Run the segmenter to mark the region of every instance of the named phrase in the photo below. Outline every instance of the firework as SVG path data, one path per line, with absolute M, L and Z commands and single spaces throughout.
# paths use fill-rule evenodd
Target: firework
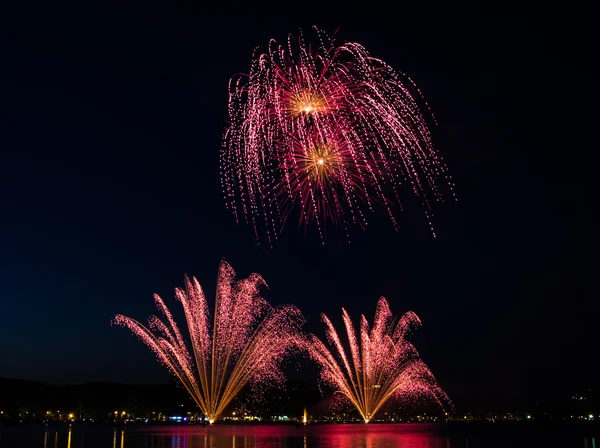
M 444 403 L 450 403 L 447 397 L 437 384 L 430 370 L 420 358 L 416 350 L 406 337 L 411 330 L 420 325 L 420 319 L 412 312 L 408 312 L 394 325 L 388 302 L 382 297 L 378 303 L 373 325 L 371 329 L 365 317 L 361 315 L 360 332 L 358 338 L 347 310 L 342 309 L 343 318 L 348 338 L 350 352 L 349 357 L 339 336 L 333 325 L 326 315 L 322 314 L 322 319 L 326 326 L 327 339 L 334 350 L 329 350 L 324 343 L 314 335 L 309 335 L 308 352 L 321 368 L 321 377 L 323 382 L 331 386 L 356 408 L 367 423 L 371 420 L 386 402 L 393 398 L 402 400 L 428 395 L 443 407 Z
M 365 48 L 356 43 L 337 44 L 316 27 L 318 42 L 315 46 L 307 45 L 302 36 L 298 40 L 289 35 L 286 47 L 271 41 L 266 52 L 255 52 L 249 74 L 234 77 L 230 82 L 229 120 L 221 152 L 221 178 L 226 203 L 238 220 L 242 217 L 253 224 L 258 239 L 261 227 L 270 241 L 277 236 L 292 211 L 299 209 L 300 224 L 315 221 L 322 235 L 327 221 L 346 227 L 350 222 L 367 227 L 366 211 L 372 211 L 377 203 L 384 207 L 396 228 L 395 210 L 401 208 L 400 196 L 403 185 L 422 199 L 428 219 L 431 215 L 430 199 L 443 200 L 438 180 L 444 177 L 453 189 L 446 167 L 433 146 L 427 121 L 421 111 L 428 108 L 419 91 L 409 78 L 368 53 Z
M 301 215 L 305 221 L 314 220 L 319 225 L 326 220 L 339 224 L 343 224 L 342 218 L 347 212 L 356 217 L 357 223 L 364 220 L 360 206 L 361 201 L 370 205 L 369 187 L 374 187 L 371 176 L 366 176 L 376 165 L 375 160 L 364 160 L 364 152 L 357 150 L 358 141 L 348 137 L 342 128 L 338 127 L 319 132 L 313 130 L 312 134 L 294 136 L 289 139 L 289 151 L 279 159 L 274 169 L 275 178 L 280 180 L 274 182 L 270 191 L 274 199 L 278 201 L 280 213 L 283 220 L 287 219 L 295 205 L 299 206 Z
M 235 281 L 235 271 L 223 260 L 219 270 L 214 318 L 212 330 L 207 301 L 197 279 L 185 277 L 185 288 L 175 288 L 175 296 L 182 305 L 187 322 L 192 352 L 188 350 L 187 344 L 167 307 L 158 295 L 153 295 L 157 306 L 165 320 L 150 315 L 147 327 L 136 320 L 117 314 L 112 322 L 128 328 L 136 335 L 156 354 L 158 358 L 179 380 L 211 423 L 219 417 L 227 406 L 246 384 L 251 384 L 257 392 L 267 385 L 279 385 L 283 379 L 281 363 L 285 355 L 298 346 L 303 317 L 295 306 L 285 305 L 273 308 L 259 295 L 259 287 L 265 283 L 259 275 L 253 274 L 245 280 Z

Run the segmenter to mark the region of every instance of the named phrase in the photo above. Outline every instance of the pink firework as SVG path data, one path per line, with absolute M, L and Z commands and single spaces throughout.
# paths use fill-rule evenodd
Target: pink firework
M 265 386 L 280 384 L 283 378 L 280 366 L 284 356 L 297 347 L 301 340 L 300 327 L 304 321 L 300 312 L 295 306 L 285 305 L 273 308 L 259 295 L 259 287 L 265 283 L 259 275 L 253 274 L 245 280 L 235 281 L 235 271 L 224 260 L 220 266 L 218 279 L 214 321 L 212 327 L 206 298 L 197 280 L 185 277 L 185 288 L 175 288 L 175 296 L 183 307 L 189 331 L 189 337 L 192 348 L 191 352 L 171 314 L 159 296 L 154 296 L 157 307 L 164 316 L 163 320 L 151 315 L 147 327 L 136 320 L 117 314 L 112 322 L 128 328 L 136 335 L 156 354 L 158 358 L 179 380 L 211 423 L 219 417 L 227 406 L 246 384 L 251 384 L 259 391 Z
M 346 227 L 347 223 L 355 223 L 364 228 L 367 224 L 366 212 L 373 210 L 375 204 L 383 205 L 396 228 L 395 210 L 401 208 L 400 197 L 402 185 L 422 199 L 428 220 L 431 216 L 430 198 L 443 200 L 437 180 L 445 177 L 452 191 L 452 184 L 445 165 L 433 146 L 431 136 L 421 109 L 428 108 L 419 91 L 408 77 L 394 70 L 383 61 L 373 57 L 358 43 L 337 44 L 316 27 L 318 46 L 306 45 L 302 36 L 296 40 L 291 35 L 285 48 L 271 40 L 267 53 L 255 53 L 249 74 L 232 78 L 230 86 L 228 127 L 224 136 L 221 157 L 221 178 L 226 202 L 238 220 L 241 215 L 254 225 L 257 240 L 262 226 L 270 242 L 276 236 L 293 210 L 298 209 L 300 224 L 315 221 L 322 235 L 327 221 Z
M 357 409 L 367 424 L 388 400 L 396 398 L 402 400 L 424 396 L 432 397 L 439 405 L 450 404 L 449 399 L 437 384 L 430 370 L 420 358 L 415 348 L 406 338 L 409 332 L 420 324 L 419 318 L 412 312 L 407 313 L 394 325 L 388 303 L 383 296 L 378 302 L 373 325 L 371 329 L 365 317 L 361 315 L 360 330 L 358 338 L 348 312 L 342 308 L 343 318 L 348 338 L 350 352 L 349 355 L 331 321 L 323 314 L 322 319 L 326 326 L 326 336 L 333 350 L 328 349 L 324 343 L 312 334 L 308 346 L 308 352 L 321 368 L 321 377 L 324 383 L 331 386 Z

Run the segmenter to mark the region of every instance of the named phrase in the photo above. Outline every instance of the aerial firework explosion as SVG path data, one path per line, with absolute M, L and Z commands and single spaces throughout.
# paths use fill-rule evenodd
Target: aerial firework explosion
M 444 177 L 452 191 L 452 184 L 445 165 L 434 148 L 426 120 L 420 110 L 429 109 L 420 92 L 407 76 L 393 69 L 383 61 L 373 57 L 359 44 L 350 42 L 339 45 L 315 27 L 318 39 L 316 46 L 306 44 L 302 35 L 297 40 L 290 36 L 286 47 L 271 40 L 266 52 L 255 51 L 249 75 L 234 76 L 230 82 L 229 119 L 221 153 L 221 178 L 226 203 L 238 220 L 243 217 L 253 225 L 258 240 L 262 228 L 271 244 L 292 212 L 299 211 L 300 224 L 316 223 L 322 238 L 328 221 L 347 229 L 350 222 L 367 227 L 366 211 L 372 211 L 377 203 L 384 207 L 396 229 L 395 210 L 401 209 L 400 194 L 403 186 L 420 198 L 431 226 L 431 199 L 441 201 L 443 195 L 436 181 Z
M 156 354 L 158 358 L 179 380 L 211 423 L 219 417 L 227 406 L 246 384 L 253 385 L 256 392 L 268 385 L 278 385 L 284 379 L 280 367 L 284 356 L 299 345 L 300 338 L 300 327 L 304 321 L 300 312 L 295 306 L 285 305 L 273 308 L 259 295 L 259 287 L 265 283 L 259 275 L 253 274 L 244 280 L 236 281 L 234 270 L 224 260 L 220 265 L 217 287 L 214 321 L 212 325 L 212 339 L 210 317 L 206 298 L 197 280 L 185 277 L 185 288 L 175 288 L 175 296 L 183 307 L 188 326 L 193 358 L 172 315 L 158 295 L 154 295 L 155 303 L 164 317 L 164 321 L 153 315 L 148 320 L 148 327 L 133 319 L 120 315 L 115 315 L 114 323 L 128 328 L 136 335 Z
M 373 325 L 371 330 L 365 317 L 361 315 L 360 332 L 358 339 L 351 320 L 346 310 L 342 309 L 343 318 L 349 342 L 350 356 L 348 356 L 339 336 L 333 325 L 326 315 L 322 314 L 322 319 L 326 326 L 327 339 L 334 350 L 330 351 L 322 341 L 312 334 L 308 343 L 308 352 L 321 368 L 321 377 L 324 383 L 332 387 L 349 401 L 358 410 L 365 422 L 369 422 L 387 401 L 394 398 L 401 400 L 423 396 L 430 396 L 439 404 L 450 403 L 448 398 L 437 384 L 430 370 L 420 358 L 415 348 L 406 338 L 409 331 L 420 324 L 419 318 L 412 312 L 405 313 L 395 326 L 387 300 L 382 297 L 378 302 Z

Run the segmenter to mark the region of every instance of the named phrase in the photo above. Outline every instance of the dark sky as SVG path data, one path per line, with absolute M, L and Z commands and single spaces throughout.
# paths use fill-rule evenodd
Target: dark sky
M 166 382 L 168 375 L 146 348 L 124 329 L 109 326 L 115 312 L 142 319 L 154 311 L 152 292 L 160 293 L 177 310 L 171 289 L 182 284 L 184 272 L 198 277 L 207 292 L 214 293 L 218 262 L 224 256 L 242 276 L 259 271 L 271 287 L 265 294 L 273 304 L 293 302 L 305 313 L 307 330 L 323 336 L 319 313 L 323 311 L 341 325 L 340 308 L 345 305 L 356 319 L 362 311 L 371 319 L 379 296 L 387 296 L 395 315 L 413 309 L 424 323 L 412 340 L 455 402 L 464 407 L 513 406 L 541 395 L 569 393 L 598 385 L 591 368 L 597 345 L 597 300 L 592 301 L 590 199 L 584 190 L 584 166 L 592 164 L 587 96 L 593 77 L 585 68 L 587 32 L 566 20 L 558 28 L 546 17 L 498 17 L 468 14 L 443 15 L 396 22 L 356 17 L 313 18 L 300 22 L 264 16 L 207 17 L 194 7 L 90 6 L 81 9 L 23 10 L 3 16 L 0 57 L 0 376 L 66 383 L 103 380 L 140 383 Z M 446 159 L 456 183 L 459 201 L 436 208 L 437 239 L 431 236 L 420 208 L 414 206 L 399 215 L 401 230 L 396 234 L 386 218 L 373 217 L 370 231 L 353 230 L 351 244 L 331 230 L 326 246 L 290 225 L 273 249 L 257 248 L 250 227 L 236 225 L 222 199 L 217 158 L 227 110 L 227 85 L 230 75 L 248 70 L 253 48 L 315 24 L 340 39 L 360 42 L 373 54 L 415 79 L 440 123 L 434 131 L 436 146 Z

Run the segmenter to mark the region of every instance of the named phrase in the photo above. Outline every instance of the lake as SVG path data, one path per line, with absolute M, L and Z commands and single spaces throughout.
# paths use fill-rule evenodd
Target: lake
M 509 448 L 513 447 L 600 448 L 598 426 L 575 425 L 562 423 L 542 424 L 519 423 L 385 424 L 313 424 L 297 427 L 293 425 L 215 425 L 206 427 L 196 426 L 139 426 L 124 429 L 101 425 L 75 425 L 56 428 L 33 426 L 0 427 L 0 447 L 5 448 L 209 448 L 223 447 L 308 448 L 332 447 L 337 448 Z

